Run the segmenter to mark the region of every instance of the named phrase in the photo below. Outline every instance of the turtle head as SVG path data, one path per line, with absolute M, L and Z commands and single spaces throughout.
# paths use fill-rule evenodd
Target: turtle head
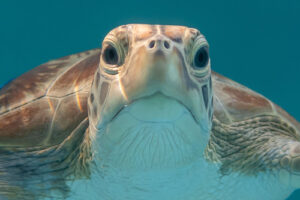
M 101 142 L 101 156 L 109 155 L 111 161 L 113 157 L 120 158 L 124 152 L 128 158 L 133 147 L 137 150 L 136 145 L 143 143 L 145 148 L 153 149 L 140 157 L 149 157 L 149 160 L 137 165 L 154 166 L 152 158 L 157 150 L 161 148 L 168 149 L 169 155 L 165 152 L 161 154 L 160 161 L 155 161 L 156 166 L 176 165 L 196 157 L 201 157 L 207 142 L 211 126 L 212 112 L 212 92 L 210 62 L 207 42 L 204 36 L 196 29 L 180 26 L 142 25 L 125 25 L 112 30 L 103 41 L 99 68 L 95 76 L 89 100 L 89 108 L 90 130 L 93 136 L 101 139 L 93 139 Z M 136 164 L 138 156 L 132 155 L 131 165 Z M 118 166 L 127 165 L 123 163 L 117 163 Z M 173 155 L 174 159 L 170 159 Z

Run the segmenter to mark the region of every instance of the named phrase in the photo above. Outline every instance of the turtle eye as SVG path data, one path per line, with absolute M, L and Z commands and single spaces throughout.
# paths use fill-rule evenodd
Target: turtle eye
M 207 65 L 209 60 L 208 47 L 206 46 L 199 48 L 196 53 L 194 59 L 194 67 L 197 69 L 203 69 Z
M 115 65 L 118 64 L 119 60 L 119 58 L 116 48 L 109 44 L 105 49 L 103 53 L 103 58 L 106 63 L 111 65 Z

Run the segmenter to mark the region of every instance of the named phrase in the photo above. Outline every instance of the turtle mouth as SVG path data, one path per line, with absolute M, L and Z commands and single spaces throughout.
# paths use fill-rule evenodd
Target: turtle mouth
M 133 100 L 129 103 L 121 107 L 121 109 L 113 116 L 112 121 L 121 114 L 126 112 L 132 116 L 133 118 L 142 122 L 151 123 L 170 123 L 180 119 L 182 115 L 188 114 L 192 116 L 195 122 L 197 121 L 195 116 L 191 110 L 183 103 L 179 100 L 172 97 L 166 95 L 160 92 L 153 93 L 154 94 L 138 98 Z
M 124 110 L 128 111 L 131 116 L 136 119 L 140 121 L 154 123 L 165 123 L 172 122 L 177 120 L 185 113 L 189 113 L 188 109 L 180 102 L 173 98 L 166 96 L 161 93 L 156 93 L 156 94 L 146 97 L 141 98 L 134 101 L 129 105 L 125 106 Z

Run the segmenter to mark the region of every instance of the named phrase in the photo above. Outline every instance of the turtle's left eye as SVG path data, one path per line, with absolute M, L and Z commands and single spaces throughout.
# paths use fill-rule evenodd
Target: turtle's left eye
M 195 54 L 194 59 L 194 67 L 197 69 L 203 69 L 207 65 L 209 60 L 208 47 L 206 46 L 199 48 Z
M 116 48 L 111 45 L 108 45 L 105 49 L 103 53 L 103 58 L 106 63 L 111 65 L 115 65 L 118 64 L 119 60 L 118 52 L 117 52 Z

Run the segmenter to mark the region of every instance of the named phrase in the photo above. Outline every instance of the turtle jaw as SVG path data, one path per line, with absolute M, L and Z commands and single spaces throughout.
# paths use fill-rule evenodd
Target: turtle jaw
M 103 164 L 113 167 L 121 168 L 125 170 L 146 170 L 162 168 L 167 169 L 187 165 L 203 158 L 204 149 L 208 141 L 208 132 L 203 126 L 197 123 L 189 110 L 184 105 L 174 98 L 168 97 L 160 93 L 155 94 L 134 100 L 129 104 L 121 109 L 106 126 L 97 132 L 96 137 L 96 142 L 93 148 L 98 152 Z
M 110 121 L 112 121 L 119 116 L 117 115 L 125 110 L 129 112 L 134 117 L 139 120 L 144 122 L 155 123 L 159 123 L 172 122 L 179 118 L 183 113 L 189 113 L 193 118 L 195 122 L 197 122 L 202 129 L 207 129 L 207 124 L 199 123 L 199 120 L 192 111 L 190 107 L 186 106 L 181 100 L 166 95 L 160 92 L 157 92 L 151 95 L 145 96 L 135 99 L 128 103 L 120 107 L 120 108 L 115 114 Z M 175 104 L 181 105 L 181 108 L 176 107 Z M 170 108 L 174 105 L 174 109 Z
M 158 92 L 153 95 L 134 100 L 129 106 L 126 106 L 133 117 L 145 122 L 162 123 L 170 122 L 171 123 L 175 121 L 180 118 L 182 114 L 188 113 L 192 116 L 195 121 L 197 121 L 195 117 L 189 108 L 184 105 L 181 101 L 165 95 L 159 92 Z

